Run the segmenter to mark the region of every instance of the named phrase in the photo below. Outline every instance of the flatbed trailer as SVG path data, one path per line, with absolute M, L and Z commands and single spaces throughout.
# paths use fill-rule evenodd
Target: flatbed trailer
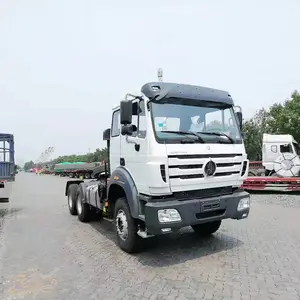
M 275 175 L 265 176 L 264 168 L 261 161 L 249 161 L 249 169 L 248 176 L 243 182 L 242 188 L 248 191 L 267 191 L 288 192 L 300 192 L 300 177 L 279 177 Z
M 295 192 L 300 191 L 300 177 L 292 177 L 286 178 L 267 176 L 261 177 L 263 176 L 256 176 L 254 177 L 249 177 L 245 179 L 243 183 L 242 188 L 249 191 L 266 191 Z
M 89 179 L 94 178 L 93 175 L 94 169 L 98 167 L 101 163 L 99 162 L 94 162 L 92 163 L 75 163 L 55 165 L 54 172 L 55 175 L 58 175 L 63 177 L 78 178 L 82 177 L 86 179 Z

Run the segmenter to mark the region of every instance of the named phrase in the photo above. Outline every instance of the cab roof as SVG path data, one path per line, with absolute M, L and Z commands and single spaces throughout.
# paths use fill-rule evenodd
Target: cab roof
M 205 101 L 219 103 L 223 103 L 230 106 L 234 104 L 233 100 L 230 94 L 226 91 L 206 87 L 184 84 L 173 83 L 161 82 L 151 82 L 144 84 L 139 92 L 133 93 L 140 97 L 142 93 L 150 99 L 158 102 L 168 98 L 172 98 L 191 99 L 201 101 Z M 119 105 L 115 107 L 114 106 L 113 110 L 119 109 Z

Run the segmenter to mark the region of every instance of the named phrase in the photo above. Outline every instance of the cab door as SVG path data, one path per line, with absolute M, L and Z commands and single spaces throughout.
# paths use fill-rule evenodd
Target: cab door
M 112 117 L 111 129 L 110 146 L 110 172 L 112 173 L 120 164 L 120 130 L 121 126 L 120 121 L 120 111 L 119 109 L 115 111 L 114 110 Z
M 145 100 L 134 100 L 132 104 L 133 105 L 132 112 L 133 110 L 132 124 L 137 127 L 136 133 L 135 131 L 132 136 L 135 143 L 128 143 L 126 136 L 121 136 L 121 158 L 124 162 L 124 166 L 128 171 L 131 175 L 135 183 L 139 193 L 148 193 L 147 176 L 147 165 L 148 153 L 147 130 L 146 105 Z

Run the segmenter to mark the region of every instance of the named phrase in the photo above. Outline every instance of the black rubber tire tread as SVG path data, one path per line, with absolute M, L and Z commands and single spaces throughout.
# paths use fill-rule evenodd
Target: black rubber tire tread
M 114 220 L 117 239 L 118 246 L 124 251 L 130 254 L 131 253 L 135 253 L 140 251 L 141 242 L 142 238 L 141 237 L 137 235 L 137 226 L 136 221 L 131 215 L 129 207 L 127 201 L 125 197 L 124 197 L 117 199 L 115 206 L 114 215 Z M 126 240 L 124 241 L 119 235 L 117 231 L 116 223 L 116 219 L 117 213 L 119 209 L 123 210 L 126 216 L 128 224 L 128 236 Z
M 78 213 L 78 217 L 79 221 L 86 223 L 90 221 L 91 221 L 93 213 L 89 204 L 87 203 L 82 203 L 82 210 L 81 214 Z M 80 196 L 81 203 L 83 199 L 83 194 L 81 188 L 79 188 L 77 192 L 77 199 L 76 202 Z
M 76 199 L 77 199 L 78 184 L 70 184 L 68 188 L 68 204 L 69 210 L 71 215 L 77 215 Z M 72 199 L 72 208 L 70 207 L 69 202 L 69 195 L 71 195 Z
M 208 236 L 214 233 L 220 228 L 221 224 L 221 220 L 219 221 L 215 221 L 207 223 L 194 225 L 191 226 L 195 232 L 196 233 L 201 236 Z

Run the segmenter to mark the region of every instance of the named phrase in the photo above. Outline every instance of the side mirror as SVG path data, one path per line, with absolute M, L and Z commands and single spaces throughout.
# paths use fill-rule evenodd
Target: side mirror
M 136 125 L 125 125 L 123 126 L 122 126 L 121 130 L 121 134 L 123 135 L 127 135 L 132 136 L 130 135 L 134 134 L 132 133 L 137 131 L 137 129 Z
M 103 133 L 103 140 L 110 140 L 110 128 L 106 129 Z
M 238 120 L 240 129 L 242 130 L 243 122 L 243 116 L 242 112 L 236 112 L 236 116 Z
M 120 123 L 123 125 L 128 125 L 132 123 L 132 101 L 130 101 L 122 100 L 120 103 Z

